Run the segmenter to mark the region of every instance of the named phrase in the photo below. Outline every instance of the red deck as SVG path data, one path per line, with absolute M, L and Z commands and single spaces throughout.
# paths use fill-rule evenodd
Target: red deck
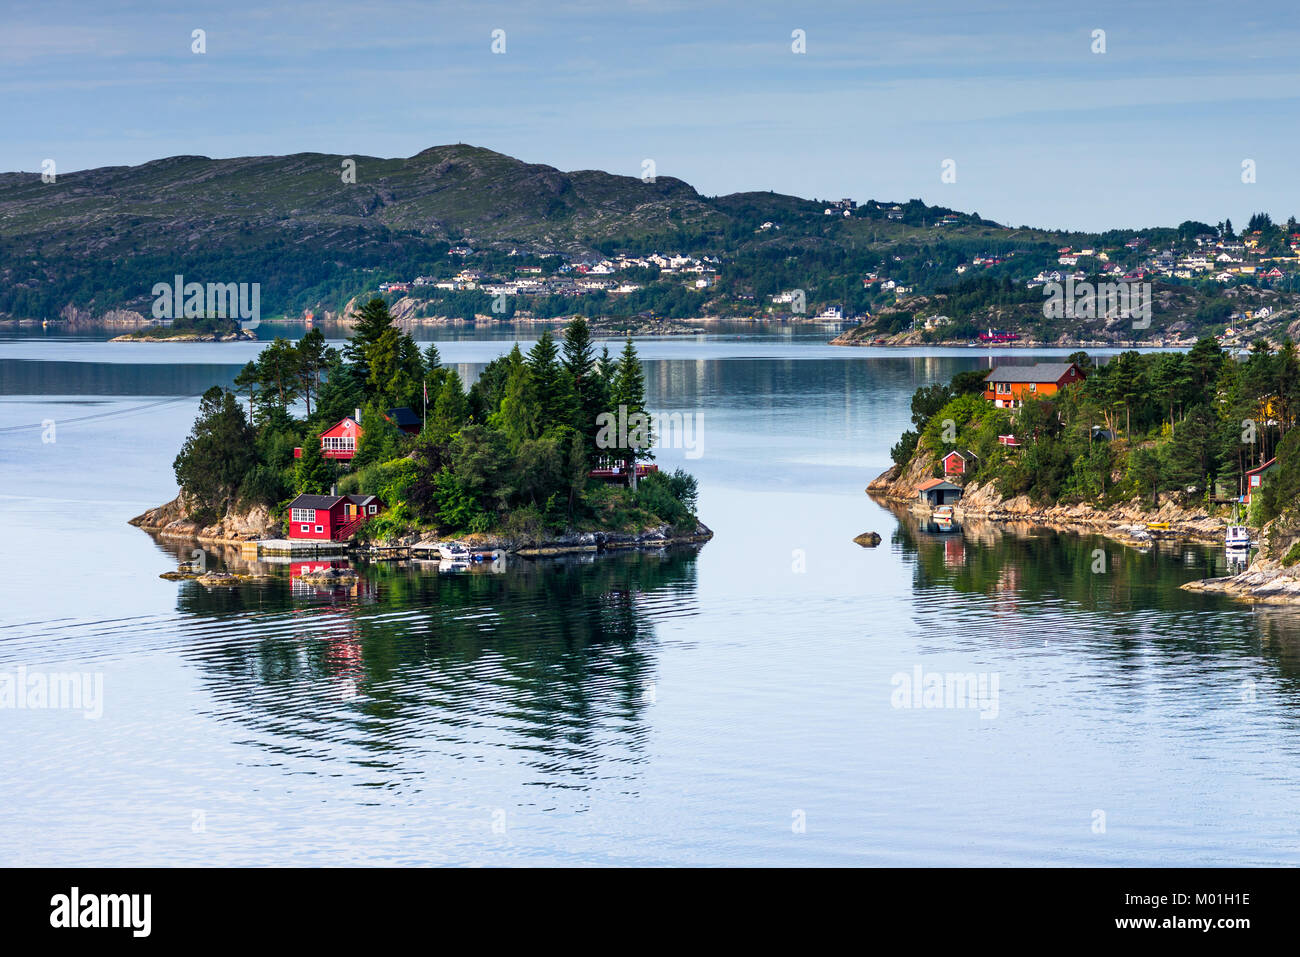
M 598 479 L 609 481 L 614 480 L 627 480 L 628 472 L 620 467 L 595 468 L 589 472 L 589 478 Z M 648 475 L 659 471 L 659 466 L 652 464 L 637 464 L 636 469 L 637 478 L 642 478 Z

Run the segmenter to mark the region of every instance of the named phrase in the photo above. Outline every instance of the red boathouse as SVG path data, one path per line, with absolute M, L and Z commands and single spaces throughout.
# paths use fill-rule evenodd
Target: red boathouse
M 374 495 L 322 495 L 300 494 L 290 505 L 289 539 L 294 540 L 342 541 L 351 537 L 366 520 L 382 511 L 383 505 Z

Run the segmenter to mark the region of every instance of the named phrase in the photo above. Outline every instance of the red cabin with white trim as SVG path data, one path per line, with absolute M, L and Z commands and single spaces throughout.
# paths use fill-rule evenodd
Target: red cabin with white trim
M 296 540 L 341 541 L 349 539 L 367 519 L 376 515 L 383 510 L 383 504 L 374 496 L 349 495 L 345 496 L 301 494 L 290 503 L 289 522 L 289 539 Z
M 358 441 L 363 433 L 360 423 L 360 412 L 358 408 L 355 417 L 345 417 L 333 426 L 322 432 L 320 438 L 322 455 L 328 459 L 349 461 L 355 457 Z M 294 458 L 301 458 L 302 451 L 300 447 L 294 449 Z
M 969 450 L 953 450 L 942 458 L 945 475 L 965 475 L 969 464 L 973 469 L 979 457 Z

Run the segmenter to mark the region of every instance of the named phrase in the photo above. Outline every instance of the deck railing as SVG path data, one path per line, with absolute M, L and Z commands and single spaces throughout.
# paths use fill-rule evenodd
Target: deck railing
M 335 529 L 331 537 L 335 540 L 344 540 L 352 536 L 366 520 L 367 516 L 362 513 L 349 520 Z

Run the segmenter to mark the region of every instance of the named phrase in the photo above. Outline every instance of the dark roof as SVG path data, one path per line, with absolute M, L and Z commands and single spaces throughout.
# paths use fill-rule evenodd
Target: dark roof
M 964 459 L 979 459 L 978 455 L 969 449 L 954 449 L 942 457 L 944 460 L 954 454 L 961 456 Z
M 394 423 L 400 427 L 422 425 L 422 420 L 408 407 L 398 407 L 387 410 L 387 415 Z
M 299 494 L 290 504 L 290 508 L 304 508 L 329 509 L 342 500 L 342 496 L 329 495 Z
M 360 495 L 350 494 L 345 496 L 352 504 L 361 505 L 366 505 L 372 502 L 379 502 L 375 495 Z
M 1039 363 L 1032 365 L 1022 365 L 1000 366 L 993 369 L 985 377 L 985 382 L 1011 382 L 1056 383 L 1068 373 L 1071 368 L 1077 368 L 1074 363 Z

